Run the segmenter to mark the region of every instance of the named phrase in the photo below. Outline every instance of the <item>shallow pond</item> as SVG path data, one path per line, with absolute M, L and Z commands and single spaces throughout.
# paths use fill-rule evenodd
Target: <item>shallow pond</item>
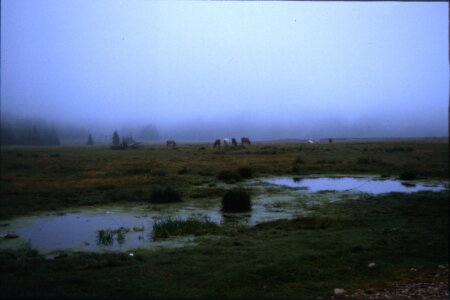
M 207 218 L 216 223 L 240 223 L 251 224 L 271 220 L 294 217 L 292 210 L 270 210 L 262 203 L 254 203 L 252 213 L 233 214 L 223 215 L 217 205 L 208 208 L 196 206 L 181 206 L 177 204 L 172 205 L 168 204 L 155 206 L 150 208 L 146 207 L 95 209 L 83 210 L 85 211 L 27 217 L 23 217 L 4 222 L 0 229 L 0 249 L 12 249 L 27 246 L 45 253 L 61 250 L 78 251 L 125 251 L 130 249 L 141 248 L 176 247 L 193 243 L 193 238 L 179 238 L 162 241 L 154 241 L 152 237 L 153 226 L 156 221 L 170 217 L 175 218 L 186 219 L 190 217 Z M 19 238 L 4 238 L 9 235 L 17 235 Z
M 220 198 L 195 200 L 179 203 L 132 207 L 101 207 L 85 209 L 74 212 L 65 212 L 18 218 L 8 221 L 3 221 L 0 228 L 0 249 L 12 249 L 25 246 L 33 248 L 45 253 L 62 250 L 77 251 L 124 251 L 139 248 L 179 247 L 196 243 L 193 237 L 178 238 L 161 241 L 153 241 L 152 235 L 153 225 L 157 221 L 168 217 L 186 219 L 193 216 L 206 217 L 213 222 L 223 224 L 233 223 L 250 224 L 281 219 L 288 219 L 311 212 L 314 208 L 326 203 L 360 196 L 361 192 L 374 194 L 393 192 L 439 191 L 448 188 L 442 184 L 421 182 L 407 183 L 395 180 L 364 177 L 315 177 L 293 178 L 286 177 L 249 180 L 238 185 L 241 187 L 251 189 L 253 194 L 253 204 L 251 213 L 223 215 L 220 210 Z M 19 238 L 4 238 L 9 234 L 17 235 Z M 228 184 L 227 188 L 236 187 Z
M 380 194 L 394 192 L 398 192 L 407 193 L 423 191 L 432 191 L 437 192 L 445 189 L 444 185 L 434 184 L 429 184 L 417 182 L 407 182 L 391 179 L 346 177 L 319 177 L 315 178 L 305 177 L 284 177 L 282 178 L 273 178 L 261 180 L 264 182 L 271 184 L 290 187 L 305 191 L 306 192 L 335 191 L 350 191 L 376 194 Z

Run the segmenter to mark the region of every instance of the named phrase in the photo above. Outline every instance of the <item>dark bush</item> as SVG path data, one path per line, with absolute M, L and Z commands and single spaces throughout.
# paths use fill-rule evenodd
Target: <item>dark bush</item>
M 249 167 L 240 167 L 238 170 L 238 172 L 240 176 L 240 177 L 245 178 L 247 179 L 252 178 L 252 169 Z
M 297 159 L 293 162 L 296 164 L 305 164 L 305 162 L 301 156 L 297 157 Z
M 366 158 L 358 158 L 356 163 L 359 164 L 370 164 L 370 159 Z
M 165 176 L 166 174 L 166 172 L 162 169 L 155 169 L 151 170 L 151 175 L 158 176 Z
M 403 180 L 413 180 L 417 178 L 417 174 L 414 172 L 410 171 L 406 171 L 400 174 L 400 179 Z
M 60 154 L 56 153 L 55 154 L 51 154 L 50 157 L 60 157 Z
M 189 173 L 189 169 L 184 167 L 182 168 L 178 171 L 178 175 L 179 173 L 180 175 Z
M 297 173 L 301 171 L 301 169 L 298 165 L 294 164 L 292 168 L 292 172 Z
M 414 148 L 409 146 L 410 147 L 404 147 L 406 148 L 399 146 L 401 147 L 395 147 L 387 149 L 385 149 L 385 152 L 410 152 L 414 151 Z
M 167 203 L 180 202 L 182 199 L 180 194 L 176 191 L 169 187 L 168 187 L 163 190 L 159 189 L 153 190 L 153 191 L 150 197 L 150 202 L 153 203 Z
M 137 167 L 138 168 L 134 168 L 126 170 L 122 173 L 125 175 L 135 175 L 148 174 L 152 172 L 147 168 Z
M 225 193 L 222 200 L 222 212 L 228 213 L 245 212 L 250 211 L 252 206 L 251 197 L 249 193 L 243 190 L 232 190 Z
M 113 202 L 119 202 L 123 201 L 130 202 L 136 201 L 136 200 L 135 196 L 128 191 L 124 190 L 110 189 L 106 189 L 106 191 L 103 195 L 103 198 L 108 201 Z
M 236 182 L 241 180 L 240 174 L 234 171 L 221 171 L 218 175 L 217 177 L 218 179 L 228 183 Z

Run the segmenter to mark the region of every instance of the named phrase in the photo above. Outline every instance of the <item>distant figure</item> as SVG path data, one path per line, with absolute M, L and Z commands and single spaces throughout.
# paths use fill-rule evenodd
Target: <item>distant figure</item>
M 241 145 L 251 145 L 250 139 L 247 137 L 242 137 L 241 140 Z
M 333 141 L 332 138 L 329 138 L 329 143 L 330 145 Z
M 221 143 L 220 139 L 216 139 L 213 145 L 213 149 L 214 148 L 218 147 L 220 150 L 220 145 Z
M 234 139 L 233 137 L 231 142 L 233 147 L 237 147 L 238 146 L 237 142 L 235 138 Z
M 166 145 L 166 147 L 172 146 L 172 148 L 175 148 L 176 146 L 176 144 L 174 140 L 167 140 Z
M 228 138 L 223 138 L 222 141 L 225 147 L 227 148 L 229 144 L 230 145 L 231 144 L 231 140 Z

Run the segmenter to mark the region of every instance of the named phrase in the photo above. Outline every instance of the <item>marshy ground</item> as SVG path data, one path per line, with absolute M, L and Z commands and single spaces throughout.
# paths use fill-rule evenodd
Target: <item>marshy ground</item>
M 105 146 L 81 147 L 6 147 L 1 149 L 0 222 L 5 228 L 19 218 L 31 218 L 37 215 L 68 215 L 72 212 L 91 210 L 109 211 L 119 208 L 123 210 L 140 208 L 169 217 L 157 222 L 155 239 L 169 244 L 172 238 L 176 246 L 109 252 L 66 251 L 51 255 L 26 244 L 16 249 L 3 249 L 0 253 L 0 296 L 91 296 L 148 297 L 303 298 L 332 297 L 334 288 L 343 288 L 350 294 L 376 287 L 384 288 L 394 281 L 410 280 L 435 272 L 439 265 L 448 265 L 448 221 L 449 191 L 377 194 L 332 192 L 304 193 L 293 188 L 257 183 L 258 178 L 289 177 L 301 178 L 316 175 L 373 176 L 392 179 L 403 177 L 406 183 L 437 182 L 448 185 L 448 140 L 430 139 L 381 142 L 342 142 L 330 144 L 256 144 L 249 147 L 214 150 L 210 144 L 182 144 L 173 149 L 160 145 L 148 145 L 124 151 L 114 151 Z M 245 189 L 252 197 L 254 210 L 248 222 L 212 222 L 216 216 L 223 218 L 219 208 L 223 195 L 237 187 Z M 125 228 L 107 228 L 97 234 L 108 244 L 144 231 L 140 224 L 134 223 Z M 209 221 L 176 219 L 186 207 L 215 211 Z M 279 214 L 280 218 L 251 220 L 260 212 Z

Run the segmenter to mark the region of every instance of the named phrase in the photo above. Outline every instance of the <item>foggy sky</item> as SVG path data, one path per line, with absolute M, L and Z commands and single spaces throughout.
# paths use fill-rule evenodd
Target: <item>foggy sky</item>
M 164 137 L 181 137 L 200 140 L 212 137 L 249 135 L 259 139 L 344 137 L 447 136 L 449 87 L 448 48 L 448 3 L 423 3 L 297 2 L 149 1 L 3 0 L 1 14 L 1 114 L 38 117 L 54 122 L 64 122 L 87 128 L 91 131 L 138 127 L 150 123 L 156 125 Z

